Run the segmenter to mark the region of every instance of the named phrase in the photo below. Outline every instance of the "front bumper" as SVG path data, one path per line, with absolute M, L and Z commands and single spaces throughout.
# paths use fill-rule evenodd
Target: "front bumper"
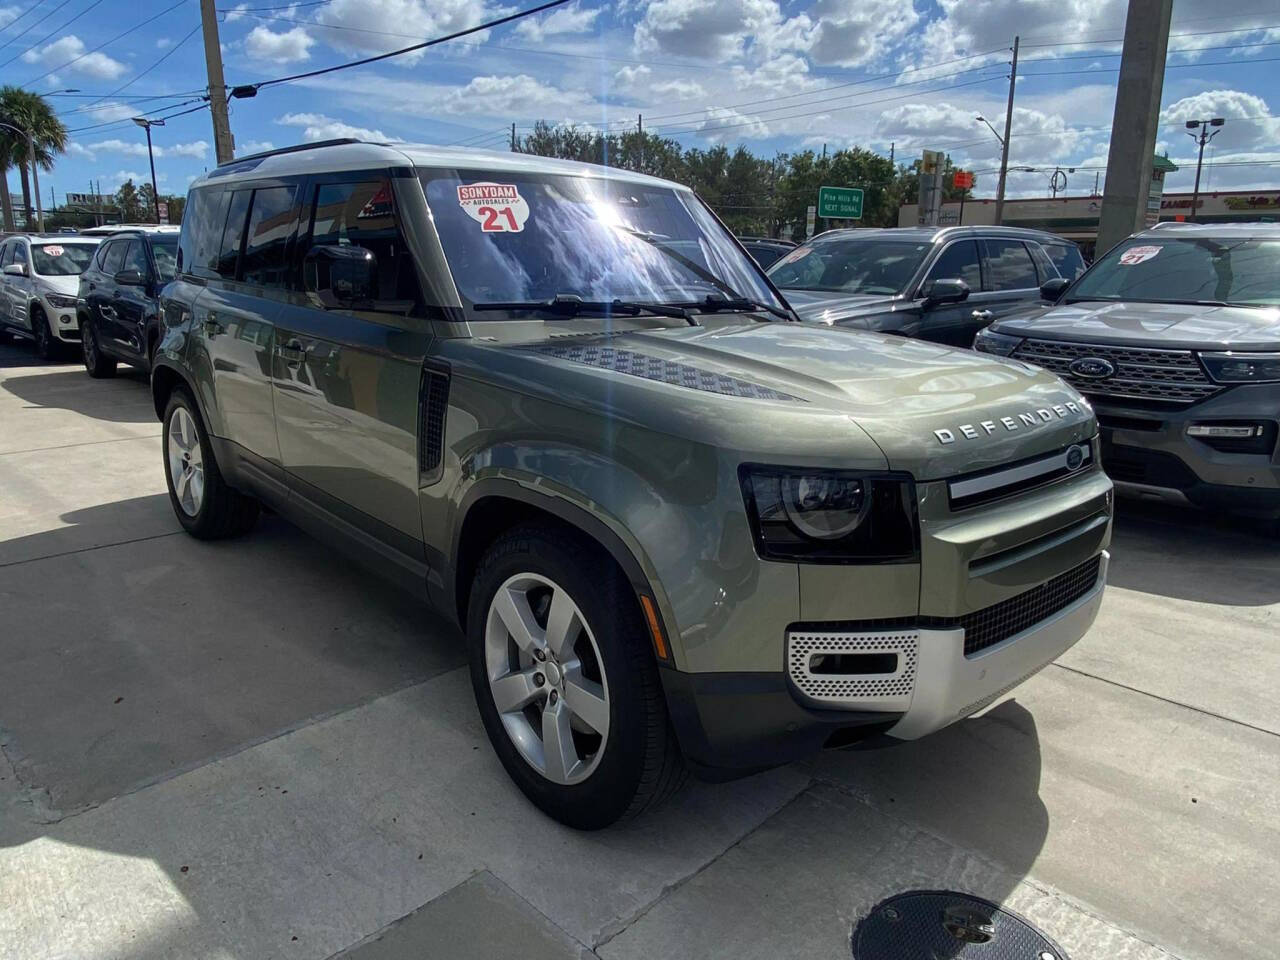
M 686 758 L 695 773 L 706 779 L 728 779 L 804 757 L 824 747 L 871 746 L 916 739 L 978 711 L 1023 682 L 1066 651 L 1086 633 L 1096 618 L 1105 588 L 1109 555 L 1104 549 L 1097 559 L 1097 577 L 1090 589 L 1026 629 L 966 656 L 964 627 L 935 628 L 936 618 L 908 618 L 917 621 L 884 624 L 867 631 L 840 629 L 841 624 L 814 624 L 788 632 L 788 671 L 776 673 L 687 673 L 664 669 L 663 678 L 669 711 Z M 894 671 L 881 675 L 809 676 L 804 668 L 814 654 L 829 651 L 876 655 L 886 650 L 897 653 Z
M 1275 441 L 1280 429 L 1280 385 L 1238 385 L 1197 404 L 1171 409 L 1155 410 L 1099 398 L 1093 399 L 1103 438 L 1102 463 L 1121 491 L 1150 498 L 1271 517 L 1280 516 L 1280 445 Z M 1248 449 L 1232 449 L 1230 444 L 1215 444 L 1187 435 L 1188 426 L 1202 423 L 1257 423 L 1267 426 L 1263 442 Z
M 79 343 L 81 339 L 76 306 L 66 307 L 56 307 L 46 297 L 40 296 L 40 303 L 49 321 L 51 331 L 54 337 L 65 342 Z

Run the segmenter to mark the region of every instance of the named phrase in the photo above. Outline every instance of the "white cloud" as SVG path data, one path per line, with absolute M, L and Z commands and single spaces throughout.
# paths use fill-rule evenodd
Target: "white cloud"
M 205 140 L 197 140 L 185 143 L 170 144 L 165 147 L 163 155 L 171 157 L 182 156 L 198 159 L 204 159 L 208 153 L 209 145 Z
M 137 115 L 137 108 L 128 104 L 112 101 L 91 108 L 88 112 L 95 122 L 107 123 L 130 118 Z
M 145 142 L 112 138 L 81 146 L 77 145 L 84 155 L 92 157 L 98 153 L 113 153 L 142 158 L 148 157 L 147 146 Z M 183 156 L 202 160 L 207 154 L 209 145 L 204 139 L 190 142 L 166 145 L 153 144 L 152 150 L 156 158 Z
M 55 63 L 68 69 L 97 79 L 112 80 L 122 75 L 127 69 L 126 65 L 100 52 L 86 53 L 84 42 L 74 35 L 67 35 L 37 50 L 27 50 L 22 57 L 23 61 L 28 63 L 47 62 Z
M 303 127 L 302 137 L 306 141 L 317 141 L 341 138 L 354 138 L 373 141 L 385 141 L 392 139 L 379 130 L 354 126 L 323 114 L 313 113 L 290 113 L 277 118 L 275 122 L 281 125 Z
M 762 139 L 770 136 L 769 126 L 757 117 L 745 115 L 730 108 L 709 108 L 706 119 L 699 122 L 692 132 L 696 132 L 711 142 L 733 142 L 745 139 Z
M 276 33 L 260 25 L 253 28 L 244 39 L 245 51 L 251 58 L 275 63 L 288 63 L 309 60 L 309 50 L 315 41 L 311 35 L 302 27 L 296 27 L 284 32 Z
M 591 32 L 601 9 L 585 9 L 576 3 L 565 7 L 557 8 L 548 14 L 527 18 L 519 22 L 514 32 L 518 36 L 537 42 L 549 36 L 582 34 Z
M 408 45 L 409 38 L 427 38 L 455 32 L 485 22 L 498 9 L 508 13 L 508 8 L 496 8 L 481 0 L 343 0 L 333 0 L 317 9 L 315 21 L 322 26 L 311 28 L 312 35 L 340 51 L 359 54 L 382 53 Z M 394 58 L 390 62 L 400 67 L 415 65 L 426 53 L 425 49 Z M 482 40 L 485 34 L 477 34 L 466 38 L 471 41 Z M 342 29 L 325 30 L 326 25 Z
M 916 25 L 920 19 L 913 7 L 898 0 L 818 0 L 808 12 L 818 21 L 808 51 L 814 62 L 845 67 L 863 66 L 884 57 L 885 52 L 901 41 Z
M 683 56 L 725 61 L 739 58 L 745 54 L 748 46 L 770 52 L 806 47 L 811 41 L 812 23 L 806 15 L 784 19 L 778 4 L 772 0 L 648 0 L 634 31 L 635 46 L 642 52 L 657 51 Z
M 1280 146 L 1280 120 L 1271 118 L 1272 111 L 1265 100 L 1258 96 L 1237 90 L 1221 89 L 1202 92 L 1176 101 L 1161 112 L 1162 126 L 1159 133 L 1165 138 L 1176 139 L 1175 151 L 1182 151 L 1191 141 L 1181 142 L 1176 124 L 1191 120 L 1222 118 L 1228 120 L 1218 131 L 1212 142 L 1217 151 L 1265 149 Z M 1240 118 L 1260 118 L 1268 119 L 1245 120 Z
M 168 37 L 161 37 L 156 40 L 155 44 L 156 48 L 162 50 L 166 49 L 172 45 L 174 41 Z
M 581 94 L 556 88 L 525 74 L 513 76 L 481 76 L 473 78 L 468 84 L 449 93 L 443 100 L 443 109 L 452 114 L 513 115 L 529 116 L 544 111 L 561 111 L 572 108 L 585 100 Z
M 76 141 L 72 141 L 67 144 L 66 151 L 69 155 L 84 158 L 92 161 L 96 160 L 96 154 L 88 147 Z
M 21 7 L 15 6 L 5 6 L 0 8 L 0 29 L 13 22 L 22 11 Z
M 237 143 L 235 153 L 238 156 L 244 156 L 257 153 L 269 151 L 274 149 L 274 143 L 268 140 L 246 140 Z
M 225 17 L 225 22 L 229 23 L 234 22 L 244 17 L 246 12 L 249 8 L 249 3 L 239 3 L 226 12 Z
M 650 88 L 652 93 L 659 96 L 676 100 L 682 100 L 694 98 L 701 98 L 706 96 L 706 92 L 702 85 L 694 81 L 679 79 L 673 79 L 653 84 Z

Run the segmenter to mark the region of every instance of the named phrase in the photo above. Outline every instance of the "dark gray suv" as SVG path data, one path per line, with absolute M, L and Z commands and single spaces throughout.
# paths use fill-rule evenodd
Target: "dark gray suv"
M 996 319 L 1041 302 L 1040 285 L 1059 276 L 1073 279 L 1085 268 L 1079 250 L 1072 242 L 1042 231 L 991 226 L 836 230 L 819 235 L 771 266 L 769 276 L 804 320 L 909 336 L 952 345 L 969 346 L 978 331 Z
M 1280 411 L 1280 225 L 1255 223 L 1226 225 L 1161 224 L 1114 247 L 1073 284 L 1063 280 L 1047 284 L 1043 293 L 1057 304 L 998 321 L 976 338 L 975 349 L 1026 361 L 1058 374 L 1092 400 L 1103 432 L 1103 463 L 1114 480 L 1127 489 L 1152 497 L 1268 517 L 1280 517 L 1280 455 L 1276 452 Z

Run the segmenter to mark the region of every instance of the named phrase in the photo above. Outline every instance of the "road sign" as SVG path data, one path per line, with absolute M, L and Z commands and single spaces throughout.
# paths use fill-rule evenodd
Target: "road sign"
M 827 218 L 861 219 L 863 214 L 863 189 L 823 186 L 819 190 L 816 216 Z
M 811 238 L 814 234 L 816 223 L 816 208 L 813 204 L 807 207 L 805 239 Z
M 160 224 L 169 224 L 169 214 L 168 203 L 165 201 L 158 201 L 158 219 Z
M 953 186 L 958 189 L 969 189 L 973 187 L 974 183 L 974 176 L 972 172 L 963 170 L 956 170 L 953 175 Z

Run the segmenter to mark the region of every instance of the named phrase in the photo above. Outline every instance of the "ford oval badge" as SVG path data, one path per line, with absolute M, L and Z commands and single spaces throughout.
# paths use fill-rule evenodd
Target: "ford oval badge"
M 1084 378 L 1097 380 L 1112 377 L 1116 372 L 1116 367 L 1110 360 L 1099 357 L 1082 357 L 1073 361 L 1069 366 L 1070 373 Z

